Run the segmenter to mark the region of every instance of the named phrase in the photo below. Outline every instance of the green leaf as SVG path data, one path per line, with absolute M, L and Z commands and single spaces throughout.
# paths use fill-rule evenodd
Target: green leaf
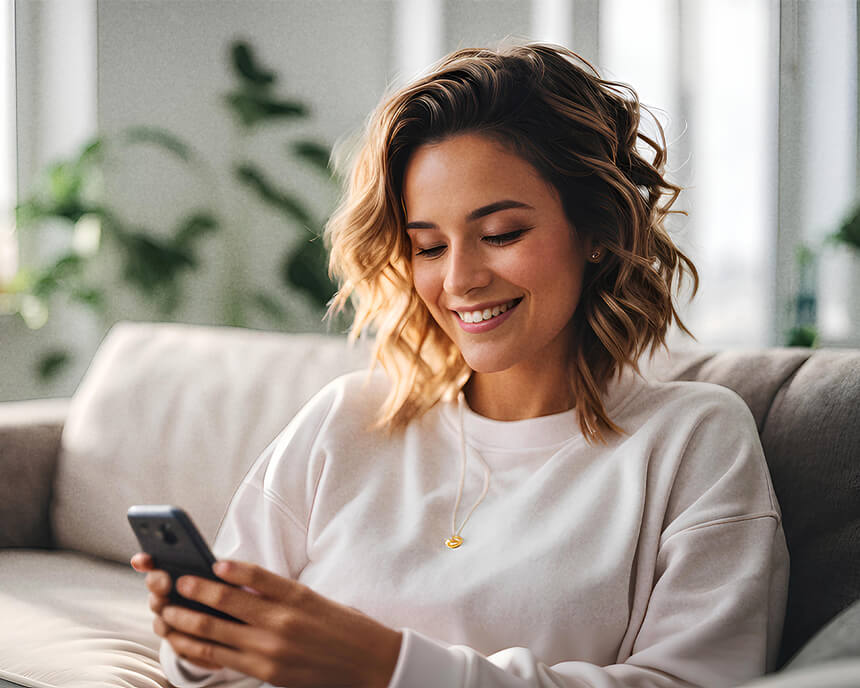
M 37 375 L 42 382 L 48 382 L 53 379 L 66 368 L 72 358 L 67 351 L 59 350 L 54 350 L 43 355 L 37 363 Z
M 35 199 L 29 199 L 16 206 L 15 210 L 16 226 L 19 228 L 29 227 L 37 221 L 46 217 L 51 217 L 50 212 L 45 208 Z
M 168 242 L 156 239 L 146 234 L 138 232 L 118 235 L 124 254 L 124 263 L 123 276 L 131 283 L 149 296 L 155 296 L 158 290 L 171 290 L 181 271 L 197 266 L 194 257 L 185 249 L 176 247 Z
M 858 205 L 847 219 L 843 223 L 837 232 L 830 236 L 835 240 L 849 245 L 860 250 L 860 205 Z
M 231 45 L 231 58 L 233 66 L 239 78 L 244 80 L 255 86 L 267 86 L 274 83 L 277 77 L 275 72 L 267 70 L 259 65 L 255 60 L 252 47 L 246 41 L 234 41 Z
M 41 300 L 43 300 L 49 297 L 56 291 L 59 289 L 59 283 L 50 271 L 40 274 L 33 285 L 31 291 L 33 295 Z
M 65 218 L 74 226 L 82 217 L 90 212 L 90 207 L 79 200 L 81 199 L 74 199 L 64 204 L 55 206 L 52 213 L 53 216 Z
M 31 291 L 33 295 L 41 299 L 45 299 L 61 288 L 62 283 L 80 275 L 85 261 L 77 254 L 67 254 L 45 269 L 35 278 Z
M 84 304 L 98 311 L 103 311 L 106 304 L 106 300 L 104 291 L 96 288 L 81 287 L 72 290 L 70 294 L 71 298 L 76 301 Z
M 185 219 L 180 225 L 175 236 L 175 245 L 180 248 L 187 248 L 200 237 L 217 229 L 218 223 L 213 215 L 205 211 L 198 211 Z
M 258 291 L 253 295 L 251 300 L 252 304 L 265 314 L 274 320 L 280 323 L 286 322 L 288 316 L 286 311 L 278 301 L 273 297 L 263 292 Z
M 50 197 L 56 206 L 61 206 L 74 202 L 79 193 L 82 182 L 80 170 L 75 162 L 60 162 L 52 164 L 48 169 L 48 180 Z
M 144 144 L 152 144 L 172 153 L 186 162 L 191 162 L 193 157 L 192 148 L 178 137 L 165 129 L 151 126 L 135 126 L 124 129 L 123 136 L 124 142 L 128 145 L 143 143 Z
M 290 152 L 314 166 L 319 170 L 331 177 L 332 171 L 329 165 L 331 151 L 329 147 L 324 144 L 308 140 L 301 140 L 292 143 L 289 147 Z
M 282 276 L 286 284 L 298 289 L 311 299 L 314 304 L 321 308 L 325 308 L 336 291 L 336 285 L 329 279 L 327 271 L 328 256 L 322 241 L 318 238 L 301 243 L 298 250 L 287 258 L 282 269 Z
M 301 202 L 293 196 L 277 189 L 266 178 L 264 174 L 257 166 L 250 163 L 246 163 L 236 166 L 235 173 L 240 182 L 254 191 L 265 201 L 298 222 L 312 233 L 316 233 L 312 228 L 314 223 L 309 212 Z
M 787 343 L 787 347 L 807 347 L 812 348 L 817 346 L 818 336 L 817 329 L 813 326 L 798 326 L 793 328 L 789 331 Z
M 51 271 L 56 279 L 66 279 L 78 275 L 82 271 L 84 260 L 78 253 L 72 253 L 61 257 L 53 266 Z
M 237 116 L 244 127 L 249 128 L 263 121 L 305 117 L 308 113 L 306 106 L 296 101 L 277 101 L 272 99 L 264 94 L 259 94 L 246 91 L 235 91 L 225 96 L 226 102 Z
M 100 138 L 96 138 L 84 145 L 77 162 L 79 166 L 92 165 L 101 162 L 103 158 L 104 146 L 104 141 Z
M 799 243 L 795 248 L 795 258 L 796 262 L 799 267 L 807 267 L 813 264 L 815 259 L 815 253 L 806 243 Z

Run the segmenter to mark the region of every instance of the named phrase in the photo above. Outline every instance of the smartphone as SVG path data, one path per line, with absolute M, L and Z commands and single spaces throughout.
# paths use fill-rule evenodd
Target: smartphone
M 127 517 L 143 551 L 151 556 L 156 568 L 166 571 L 171 577 L 172 585 L 168 597 L 171 603 L 239 623 L 243 622 L 225 613 L 193 600 L 183 597 L 175 588 L 176 581 L 183 575 L 192 575 L 232 585 L 214 575 L 212 567 L 216 560 L 205 541 L 188 515 L 180 508 L 169 505 L 134 505 L 127 511 Z

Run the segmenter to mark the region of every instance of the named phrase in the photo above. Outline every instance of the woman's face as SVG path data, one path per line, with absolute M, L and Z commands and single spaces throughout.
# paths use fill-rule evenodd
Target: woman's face
M 518 366 L 565 369 L 570 344 L 572 316 L 579 301 L 588 242 L 580 242 L 565 216 L 556 190 L 542 179 L 529 163 L 490 139 L 477 134 L 459 134 L 438 143 L 417 147 L 406 165 L 403 186 L 415 289 L 437 323 L 458 347 L 468 365 L 478 373 L 497 373 Z

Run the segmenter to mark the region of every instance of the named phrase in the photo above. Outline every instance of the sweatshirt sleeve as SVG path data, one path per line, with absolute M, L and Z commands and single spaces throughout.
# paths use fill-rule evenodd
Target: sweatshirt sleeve
M 565 661 L 548 666 L 527 647 L 509 647 L 486 656 L 465 645 L 451 645 L 404 627 L 401 650 L 389 688 L 434 688 L 441 685 L 462 688 L 670 688 L 737 685 L 774 668 L 787 597 L 788 555 L 779 510 L 774 497 L 755 424 L 747 407 L 730 403 L 728 408 L 707 416 L 692 432 L 676 470 L 665 506 L 665 516 L 644 613 L 638 622 L 631 612 L 633 642 L 628 654 L 615 664 L 603 666 L 581 661 Z
M 313 457 L 317 432 L 331 406 L 320 395 L 307 405 L 262 453 L 249 470 L 234 494 L 223 519 L 212 547 L 216 559 L 232 559 L 256 563 L 282 576 L 296 579 L 307 562 L 306 542 L 307 534 L 307 520 L 320 468 L 299 457 Z M 161 640 L 160 659 L 165 675 L 176 688 L 195 688 L 235 681 L 247 677 L 241 673 L 227 668 L 213 672 L 178 657 L 168 642 Z M 279 489 L 273 489 L 273 482 L 277 482 Z

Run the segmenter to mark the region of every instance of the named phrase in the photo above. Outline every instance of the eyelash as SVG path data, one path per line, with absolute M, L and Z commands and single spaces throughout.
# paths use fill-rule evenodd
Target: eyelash
M 494 246 L 505 246 L 515 241 L 533 227 L 528 227 L 497 235 L 489 235 L 482 238 Z M 443 244 L 439 246 L 432 247 L 425 249 L 418 249 L 415 256 L 421 256 L 429 258 L 434 258 L 440 255 L 441 250 L 445 248 Z

